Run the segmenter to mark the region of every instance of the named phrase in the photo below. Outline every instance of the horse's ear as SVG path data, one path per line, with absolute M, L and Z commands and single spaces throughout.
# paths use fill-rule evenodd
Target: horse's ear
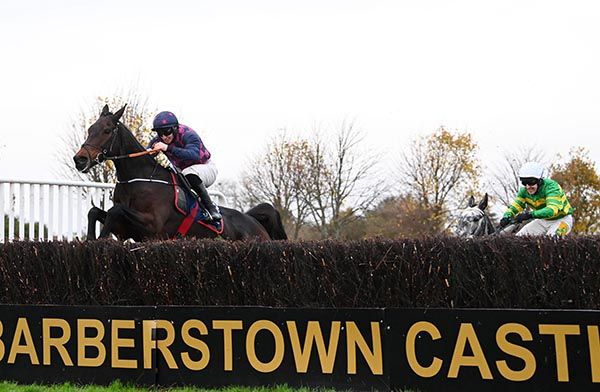
M 101 115 L 102 116 L 108 115 L 110 112 L 109 108 L 107 104 L 106 103 L 102 110 Z
M 471 207 L 475 206 L 475 201 L 473 195 L 471 195 L 468 200 L 467 203 L 467 207 Z
M 483 199 L 480 202 L 478 206 L 479 209 L 483 211 L 487 208 L 488 202 L 488 195 L 486 192 L 485 195 Z
M 112 116 L 115 123 L 119 121 L 119 120 L 122 116 L 124 112 L 127 105 L 126 103 L 121 109 L 120 109 Z

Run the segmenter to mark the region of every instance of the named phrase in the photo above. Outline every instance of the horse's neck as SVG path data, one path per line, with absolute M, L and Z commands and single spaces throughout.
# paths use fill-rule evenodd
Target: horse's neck
M 152 178 L 163 179 L 168 178 L 168 171 L 157 163 L 157 161 L 149 155 L 139 157 L 121 159 L 114 161 L 117 177 L 119 181 L 127 181 L 136 178 L 142 178 L 147 179 Z M 145 149 L 128 129 L 123 125 L 119 123 L 119 129 L 120 139 L 118 155 L 124 155 L 144 151 Z

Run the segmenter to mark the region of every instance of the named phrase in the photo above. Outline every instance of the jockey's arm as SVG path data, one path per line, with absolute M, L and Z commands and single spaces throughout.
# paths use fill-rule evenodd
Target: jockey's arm
M 516 197 L 508 208 L 503 215 L 505 217 L 511 218 L 517 215 L 525 210 L 526 206 L 525 200 L 523 195 L 521 193 L 523 189 L 521 190 L 520 190 Z
M 180 159 L 187 160 L 197 160 L 200 154 L 200 146 L 201 142 L 198 136 L 192 133 L 184 135 L 183 141 L 184 143 L 184 147 L 177 147 L 172 144 L 169 145 L 168 150 L 171 153 L 176 157 Z

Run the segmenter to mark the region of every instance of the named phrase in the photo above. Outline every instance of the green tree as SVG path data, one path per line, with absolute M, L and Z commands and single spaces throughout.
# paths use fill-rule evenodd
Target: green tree
M 456 209 L 466 194 L 473 193 L 478 187 L 479 174 L 480 170 L 477 155 L 478 147 L 471 134 L 466 132 L 451 131 L 441 127 L 430 135 L 419 138 L 413 141 L 409 150 L 402 154 L 398 170 L 398 181 L 404 194 L 412 197 L 424 209 L 430 211 L 431 216 L 427 219 L 430 225 L 429 234 L 437 234 L 444 231 L 451 211 Z
M 97 97 L 87 110 L 82 110 L 79 114 L 77 120 L 72 124 L 69 132 L 62 137 L 65 148 L 57 152 L 57 158 L 60 163 L 59 175 L 68 179 L 77 179 L 83 181 L 89 181 L 107 183 L 116 183 L 116 174 L 113 163 L 109 161 L 101 165 L 97 165 L 87 173 L 81 173 L 75 168 L 72 158 L 87 138 L 88 129 L 98 118 L 104 105 L 108 105 L 112 110 L 116 110 L 127 104 L 127 108 L 121 120 L 133 133 L 142 145 L 146 145 L 152 137 L 151 124 L 155 111 L 148 108 L 147 98 L 143 97 L 134 88 L 126 94 L 116 94 L 112 97 Z
M 597 234 L 600 230 L 600 177 L 596 171 L 594 163 L 589 157 L 586 149 L 581 147 L 571 150 L 567 163 L 557 163 L 551 166 L 550 170 L 552 178 L 560 184 L 568 198 L 570 203 L 574 208 L 574 222 L 573 233 L 588 234 Z

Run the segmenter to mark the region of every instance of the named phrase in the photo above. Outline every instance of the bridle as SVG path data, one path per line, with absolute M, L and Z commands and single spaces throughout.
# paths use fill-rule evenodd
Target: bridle
M 119 122 L 112 131 L 112 135 L 111 140 L 104 145 L 100 146 L 95 145 L 90 143 L 83 143 L 81 147 L 87 153 L 89 161 L 94 161 L 99 164 L 107 160 L 114 159 L 114 157 L 108 157 L 107 155 L 112 149 L 118 133 L 119 127 Z M 92 155 L 89 148 L 92 148 L 100 151 L 96 156 L 96 158 L 92 158 Z M 105 146 L 110 143 L 108 148 Z
M 112 137 L 108 142 L 100 146 L 89 143 L 83 143 L 81 147 L 85 151 L 88 156 L 88 162 L 94 161 L 99 164 L 110 160 L 112 161 L 130 158 L 134 158 L 146 155 L 154 155 L 158 153 L 158 150 L 148 150 L 120 155 L 109 156 L 108 154 L 112 151 L 121 123 L 118 123 L 112 131 Z M 146 182 L 155 182 L 169 184 L 172 183 L 160 180 L 152 179 L 152 175 L 150 179 L 140 178 L 136 178 L 124 181 L 120 180 L 116 181 L 119 183 L 128 183 L 141 181 Z M 91 148 L 100 151 L 94 160 L 90 151 Z M 154 170 L 155 170 L 158 165 L 157 161 Z M 106 145 L 109 145 L 107 149 Z
M 475 226 L 475 230 L 469 233 L 464 233 L 470 236 L 479 236 L 485 234 L 486 234 L 486 228 L 488 224 L 487 222 L 487 218 L 485 212 L 478 208 L 471 208 L 470 211 L 476 211 L 479 215 L 480 219 L 477 219 L 477 225 Z

